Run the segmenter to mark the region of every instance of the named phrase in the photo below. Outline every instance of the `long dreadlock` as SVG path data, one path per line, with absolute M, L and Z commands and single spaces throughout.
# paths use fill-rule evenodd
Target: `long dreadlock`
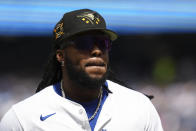
M 61 81 L 62 77 L 62 72 L 60 62 L 57 61 L 56 56 L 56 50 L 60 48 L 59 47 L 57 44 L 54 44 L 52 47 L 52 51 L 50 55 L 49 59 L 45 68 L 45 71 L 42 78 L 42 81 L 40 82 L 36 91 L 36 93 L 48 86 L 51 85 L 52 85 L 56 83 Z
M 62 78 L 62 74 L 61 63 L 57 61 L 56 56 L 56 50 L 60 48 L 59 47 L 54 45 L 53 49 L 50 55 L 49 59 L 45 68 L 45 72 L 44 73 L 41 81 L 38 86 L 36 90 L 36 93 L 40 91 L 46 87 L 50 85 L 56 84 L 56 83 L 60 82 Z M 126 85 L 123 82 L 117 79 L 116 78 L 114 74 L 109 67 L 109 72 L 108 79 L 112 80 L 119 83 L 119 84 Z
M 42 78 L 42 81 L 40 82 L 36 91 L 36 93 L 40 91 L 50 85 L 52 85 L 61 81 L 62 77 L 62 71 L 60 62 L 57 61 L 56 56 L 56 50 L 59 49 L 58 45 L 54 45 L 53 50 L 50 56 L 47 64 L 46 67 L 45 71 Z M 109 68 L 109 70 L 108 79 L 120 84 L 124 86 L 133 89 L 130 87 L 121 80 L 118 79 L 113 71 Z M 150 99 L 151 99 L 155 96 L 143 94 L 145 95 Z

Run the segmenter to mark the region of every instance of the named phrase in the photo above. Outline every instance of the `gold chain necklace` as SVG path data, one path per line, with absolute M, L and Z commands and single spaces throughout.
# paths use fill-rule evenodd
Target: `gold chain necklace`
M 90 121 L 93 119 L 94 119 L 94 118 L 96 115 L 100 107 L 102 99 L 102 95 L 103 91 L 102 90 L 102 86 L 100 89 L 99 97 L 99 101 L 96 109 L 92 116 L 87 120 Z M 66 98 L 65 95 L 65 91 L 64 93 L 63 86 L 62 82 L 61 80 L 61 85 L 62 97 Z

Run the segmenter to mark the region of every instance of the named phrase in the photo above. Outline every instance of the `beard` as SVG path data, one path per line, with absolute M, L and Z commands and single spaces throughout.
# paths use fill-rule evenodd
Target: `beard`
M 80 70 L 76 68 L 70 59 L 66 56 L 65 57 L 65 62 L 66 60 L 65 64 L 68 76 L 71 81 L 75 83 L 78 87 L 82 88 L 91 89 L 96 89 L 101 87 L 105 82 L 108 76 L 108 65 L 107 68 L 106 73 L 100 78 L 91 78 L 84 70 Z

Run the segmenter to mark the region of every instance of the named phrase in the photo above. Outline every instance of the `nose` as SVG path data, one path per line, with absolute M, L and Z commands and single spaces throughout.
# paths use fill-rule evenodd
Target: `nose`
M 100 57 L 103 53 L 101 49 L 96 45 L 94 45 L 92 50 L 91 51 L 91 56 L 96 57 Z

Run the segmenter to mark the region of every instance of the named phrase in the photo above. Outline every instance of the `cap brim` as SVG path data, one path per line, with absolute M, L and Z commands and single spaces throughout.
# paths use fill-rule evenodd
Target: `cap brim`
M 117 39 L 118 37 L 118 35 L 113 31 L 106 29 L 102 31 L 106 32 L 105 33 L 109 35 L 111 40 L 113 41 Z
M 66 39 L 73 36 L 78 34 L 87 32 L 92 31 L 99 31 L 103 32 L 108 35 L 109 35 L 110 39 L 113 41 L 117 39 L 118 37 L 118 35 L 113 31 L 107 29 L 99 28 L 89 28 L 91 29 L 82 30 L 75 32 L 70 33 L 69 36 L 65 37 L 65 39 Z

